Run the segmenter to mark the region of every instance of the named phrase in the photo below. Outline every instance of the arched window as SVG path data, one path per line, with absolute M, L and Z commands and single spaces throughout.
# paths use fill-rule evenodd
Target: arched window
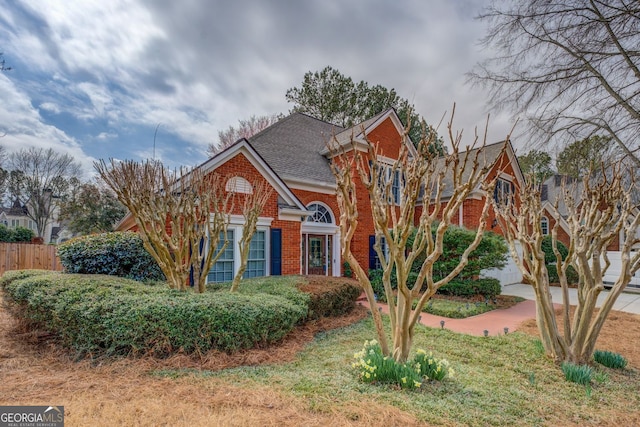
M 227 192 L 248 194 L 252 194 L 253 190 L 252 185 L 243 177 L 236 176 L 231 178 L 226 182 L 225 189 Z
M 312 213 L 307 218 L 307 222 L 321 223 L 328 224 L 332 224 L 333 220 L 330 211 L 324 206 L 317 203 L 313 203 L 306 207 Z
M 549 225 L 548 218 L 545 216 L 544 215 L 541 219 L 541 230 L 543 235 L 548 235 L 549 233 Z

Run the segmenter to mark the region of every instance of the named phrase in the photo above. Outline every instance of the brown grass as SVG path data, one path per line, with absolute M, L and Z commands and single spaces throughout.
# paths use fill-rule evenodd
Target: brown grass
M 322 319 L 304 326 L 285 339 L 281 345 L 275 348 L 254 350 L 235 355 L 211 353 L 198 358 L 180 355 L 167 359 L 123 359 L 98 362 L 86 360 L 76 362 L 53 342 L 50 336 L 27 331 L 2 307 L 0 314 L 0 405 L 65 405 L 65 421 L 68 426 L 102 425 L 243 426 L 251 425 L 306 426 L 389 425 L 419 425 L 414 417 L 392 406 L 366 400 L 357 404 L 336 402 L 331 413 L 316 412 L 304 399 L 287 396 L 270 387 L 250 387 L 234 386 L 214 378 L 185 377 L 176 379 L 152 377 L 149 372 L 157 369 L 187 367 L 211 369 L 223 369 L 236 366 L 290 361 L 317 332 L 351 324 L 367 314 L 361 306 L 348 316 L 331 319 Z
M 104 425 L 240 426 L 253 425 L 304 426 L 399 425 L 404 426 L 423 425 L 408 413 L 396 407 L 368 398 L 358 402 L 342 402 L 337 398 L 328 405 L 315 405 L 303 398 L 290 396 L 275 387 L 234 385 L 222 379 L 194 375 L 177 378 L 156 377 L 148 374 L 158 369 L 191 368 L 213 370 L 245 365 L 271 364 L 289 361 L 320 331 L 351 324 L 367 314 L 361 307 L 348 316 L 334 319 L 322 319 L 304 326 L 286 338 L 279 347 L 254 350 L 234 355 L 211 353 L 198 357 L 179 355 L 166 359 L 134 358 L 75 362 L 69 354 L 60 349 L 50 336 L 28 332 L 2 307 L 0 313 L 0 405 L 64 405 L 67 426 Z M 598 341 L 598 347 L 623 354 L 634 368 L 640 368 L 640 349 L 637 344 L 640 333 L 640 316 L 613 311 Z M 603 425 L 640 425 L 640 411 L 621 413 L 613 410 L 599 415 Z M 550 424 L 563 425 L 580 425 L 580 419 L 565 419 L 560 412 Z M 524 322 L 520 330 L 537 335 L 535 320 Z M 330 408 L 320 410 L 315 407 Z
M 630 366 L 640 370 L 640 315 L 617 311 L 611 311 L 598 338 L 596 346 L 597 349 L 606 350 L 622 354 L 628 361 Z M 522 332 L 539 337 L 539 333 L 537 327 L 535 319 L 524 321 L 518 329 Z M 561 331 L 563 322 L 560 308 L 556 312 L 558 324 Z M 569 316 L 573 316 L 576 307 L 571 307 Z

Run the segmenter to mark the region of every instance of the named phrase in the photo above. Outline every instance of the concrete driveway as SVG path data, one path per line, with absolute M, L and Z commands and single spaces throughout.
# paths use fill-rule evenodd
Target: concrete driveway
M 635 292 L 623 292 L 618 298 L 613 307 L 614 310 L 636 314 L 640 314 L 640 293 Z M 530 285 L 522 284 L 513 284 L 504 286 L 501 294 L 518 296 L 535 301 L 535 294 L 533 289 Z M 552 298 L 554 303 L 562 303 L 562 292 L 560 287 L 550 287 Z M 573 305 L 577 304 L 577 294 L 576 289 L 569 289 L 570 303 Z M 608 291 L 603 291 L 598 298 L 597 306 L 600 306 L 608 294 Z

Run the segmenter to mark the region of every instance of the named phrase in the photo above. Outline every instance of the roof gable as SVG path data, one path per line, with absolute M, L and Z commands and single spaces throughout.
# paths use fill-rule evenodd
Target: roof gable
M 243 155 L 269 183 L 288 206 L 296 208 L 306 212 L 304 204 L 298 199 L 286 184 L 264 159 L 260 155 L 247 140 L 243 138 L 232 145 L 223 151 L 217 154 L 198 167 L 206 174 L 212 172 L 220 166 L 238 155 Z
M 383 111 L 369 119 L 362 122 L 335 135 L 334 141 L 340 147 L 345 147 L 355 142 L 357 146 L 361 146 L 363 150 L 366 149 L 366 137 L 387 120 L 390 120 L 402 141 L 404 138 L 405 129 L 394 108 L 390 108 Z M 333 149 L 326 145 L 321 153 L 326 156 L 331 156 Z M 415 156 L 416 150 L 412 143 L 408 145 L 411 154 Z

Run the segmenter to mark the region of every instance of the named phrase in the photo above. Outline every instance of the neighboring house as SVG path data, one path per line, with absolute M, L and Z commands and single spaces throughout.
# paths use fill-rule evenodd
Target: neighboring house
M 0 207 L 0 223 L 10 229 L 14 229 L 18 227 L 23 227 L 32 230 L 36 235 L 36 225 L 34 221 L 28 217 L 28 211 L 27 206 L 21 203 L 19 199 L 16 199 L 13 203 L 11 207 L 6 208 L 4 207 Z
M 363 131 L 371 142 L 378 144 L 384 160 L 391 162 L 397 159 L 404 129 L 394 109 L 389 109 L 352 128 L 345 129 L 300 113 L 293 113 L 247 140 L 243 139 L 198 166 L 206 172 L 215 172 L 230 177 L 226 187 L 227 191 L 252 192 L 252 182 L 264 180 L 275 190 L 261 215 L 256 233 L 251 243 L 249 265 L 245 277 L 272 275 L 311 274 L 339 276 L 343 273 L 338 210 L 335 179 L 330 169 L 331 154 L 326 145 L 333 136 L 349 151 L 352 136 L 358 141 L 363 142 Z M 352 241 L 352 250 L 361 265 L 375 268 L 374 229 L 368 199 L 364 187 L 360 184 L 356 191 L 362 198 L 359 208 L 358 229 Z M 208 275 L 210 281 L 230 281 L 238 268 L 239 252 L 237 241 L 243 226 L 243 218 L 237 208 L 230 214 L 229 239 L 231 243 Z M 524 181 L 510 142 L 503 157 L 485 179 L 492 179 L 499 173 L 498 187 L 494 196 L 502 200 L 514 192 Z M 463 204 L 454 222 L 469 228 L 477 227 L 484 200 L 482 192 L 477 188 Z M 502 152 L 503 142 L 486 146 L 481 158 L 491 164 Z M 118 226 L 119 230 L 136 228 L 133 219 L 129 214 Z M 500 232 L 492 213 L 487 228 Z
M 567 211 L 562 195 L 563 187 L 568 188 L 574 195 L 575 200 L 580 203 L 582 185 L 580 181 L 576 182 L 568 177 L 560 175 L 554 175 L 543 182 L 541 189 L 541 197 L 543 212 L 541 226 L 543 234 L 550 235 L 552 229 L 556 223 L 556 209 L 553 207 L 557 204 L 557 212 L 560 216 L 558 230 L 558 240 L 568 246 L 570 242 L 569 235 L 569 227 L 566 221 Z M 620 235 L 611 242 L 607 248 L 607 255 L 611 263 L 604 278 L 605 285 L 614 283 L 620 272 L 620 265 L 621 259 L 620 246 L 623 242 L 625 230 L 622 230 Z M 640 289 L 640 270 L 632 278 L 628 288 L 633 288 Z M 640 231 L 638 231 L 638 236 L 640 239 Z
M 37 235 L 37 227 L 35 221 L 28 217 L 29 209 L 28 203 L 25 204 L 21 203 L 19 199 L 16 199 L 10 208 L 0 207 L 0 224 L 3 224 L 10 229 L 14 229 L 19 226 L 30 229 Z M 60 235 L 65 236 L 64 228 L 53 218 L 46 227 L 43 237 L 45 243 L 59 243 Z

